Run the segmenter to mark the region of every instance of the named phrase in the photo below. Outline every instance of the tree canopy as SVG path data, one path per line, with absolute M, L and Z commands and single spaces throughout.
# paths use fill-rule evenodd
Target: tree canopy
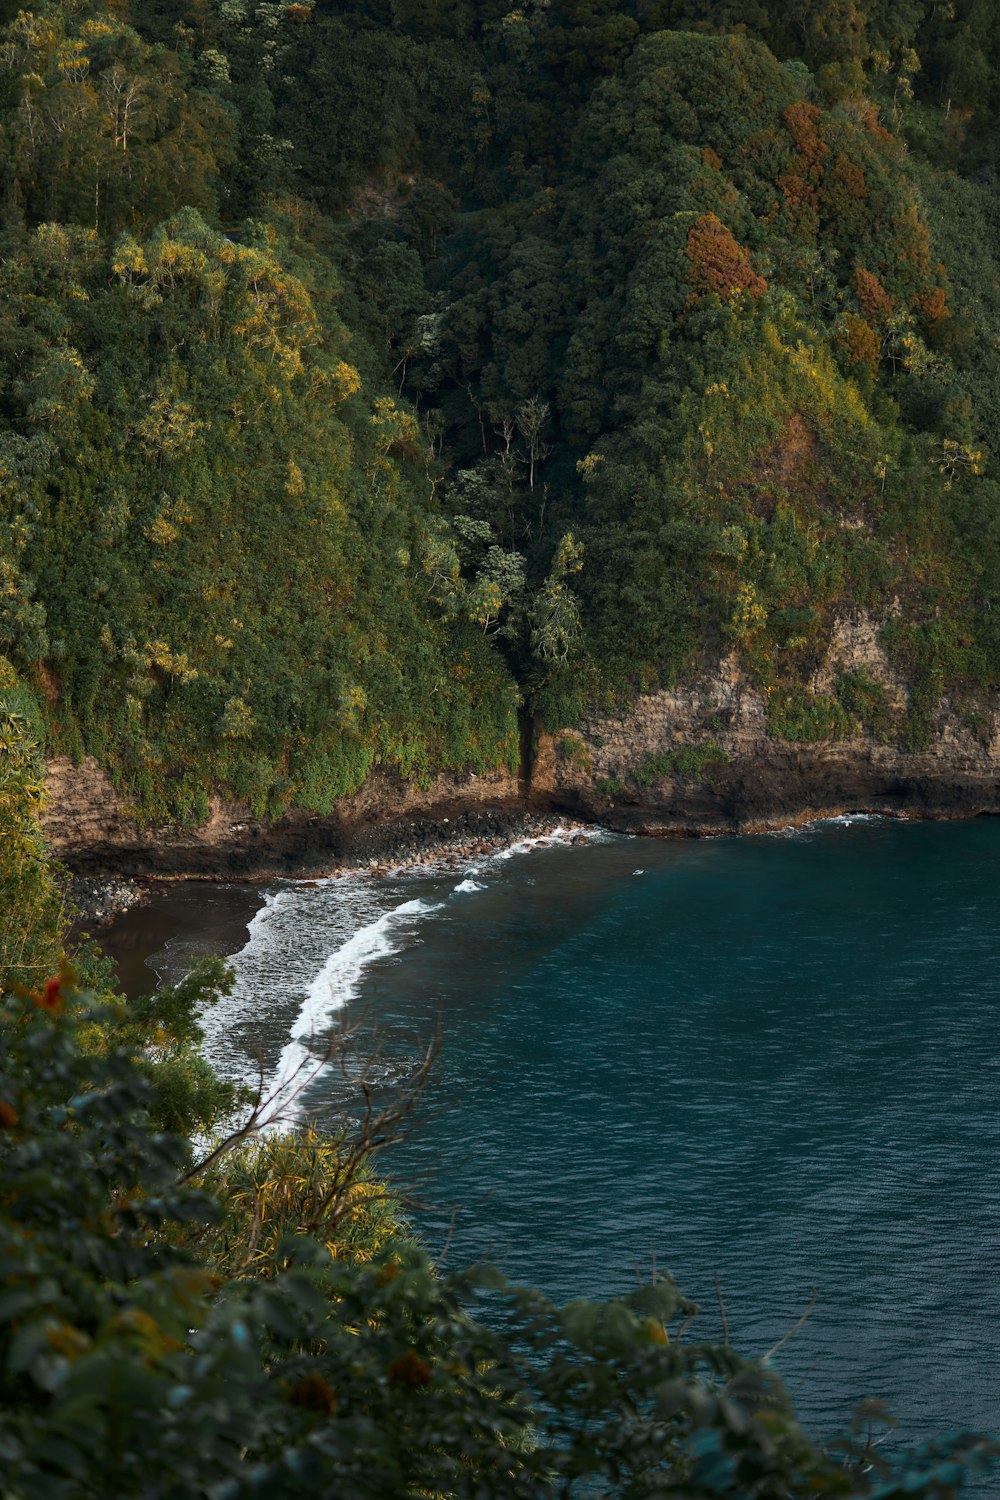
M 592 702 L 623 700 L 732 652 L 770 694 L 774 735 L 847 732 L 857 713 L 794 715 L 839 617 L 861 606 L 875 617 L 909 700 L 884 731 L 910 747 L 928 742 L 945 696 L 971 714 L 1000 680 L 995 603 L 1000 552 L 991 450 L 999 397 L 992 351 L 997 251 L 992 175 L 997 61 L 974 0 L 948 7 L 817 0 L 793 13 L 770 4 L 595 3 L 524 7 L 380 4 L 105 4 L 6 12 L 0 47 L 0 130 L 5 156 L 0 323 L 0 645 L 35 698 L 52 747 L 99 755 L 142 816 L 199 819 L 216 789 L 274 811 L 294 802 L 327 809 L 381 763 L 415 777 L 511 763 L 518 709 L 567 726 Z

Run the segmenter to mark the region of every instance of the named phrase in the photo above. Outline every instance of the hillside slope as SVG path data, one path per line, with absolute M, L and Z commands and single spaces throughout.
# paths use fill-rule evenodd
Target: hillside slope
M 999 407 L 1000 266 L 995 181 L 998 64 L 974 4 L 849 7 L 812 0 L 792 27 L 777 6 L 726 6 L 564 4 L 513 11 L 461 4 L 179 5 L 136 0 L 130 12 L 101 3 L 1 13 L 0 140 L 4 151 L 0 307 L 0 646 L 34 694 L 50 756 L 101 766 L 133 843 L 143 829 L 198 827 L 222 804 L 252 819 L 343 824 L 459 799 L 534 797 L 601 811 L 640 804 L 680 815 L 688 794 L 645 764 L 694 745 L 699 769 L 729 789 L 707 819 L 740 827 L 757 805 L 739 763 L 792 767 L 783 814 L 883 794 L 865 780 L 811 783 L 808 765 L 876 764 L 886 776 L 938 780 L 927 806 L 966 808 L 945 786 L 952 772 L 981 781 L 974 805 L 992 806 L 1000 659 L 1000 507 L 993 452 Z M 753 742 L 727 718 L 725 680 L 755 704 Z

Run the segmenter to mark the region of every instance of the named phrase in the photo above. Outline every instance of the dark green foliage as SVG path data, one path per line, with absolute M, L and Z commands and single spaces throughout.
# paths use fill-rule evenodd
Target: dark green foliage
M 5 1492 L 13 1500 L 76 1500 L 110 1494 L 156 1500 L 183 1495 L 302 1497 L 324 1493 L 369 1500 L 408 1495 L 552 1497 L 603 1493 L 678 1497 L 872 1494 L 869 1467 L 882 1497 L 950 1497 L 966 1470 L 988 1463 L 995 1449 L 981 1439 L 959 1434 L 887 1461 L 875 1450 L 844 1445 L 838 1457 L 818 1451 L 799 1429 L 777 1376 L 724 1346 L 681 1341 L 677 1324 L 694 1311 L 664 1277 L 606 1305 L 576 1302 L 559 1311 L 537 1292 L 513 1290 L 488 1267 L 447 1283 L 435 1277 L 422 1253 L 400 1243 L 365 1265 L 339 1258 L 301 1233 L 282 1240 L 264 1273 L 225 1281 L 182 1246 L 219 1215 L 211 1197 L 178 1183 L 187 1157 L 183 1139 L 157 1131 L 149 1117 L 150 1085 L 115 1031 L 116 1017 L 56 981 L 31 1000 L 4 1000 L 0 1016 L 0 1247 L 5 1271 L 0 1306 L 0 1440 Z M 80 1026 L 104 1028 L 111 1043 L 99 1057 L 80 1050 Z M 489 1295 L 491 1328 L 469 1315 Z
M 190 62 L 163 48 L 151 47 L 121 17 L 121 12 L 99 8 L 73 13 L 45 4 L 35 12 L 21 11 L 4 32 L 5 66 L 0 74 L 0 146 L 6 166 L 0 214 L 8 223 L 71 220 L 107 234 L 128 225 L 161 217 L 184 205 L 211 211 L 216 205 L 219 170 L 232 163 L 232 118 L 220 102 L 195 82 Z
M 840 740 L 857 731 L 857 723 L 840 697 L 834 698 L 825 694 L 810 693 L 800 686 L 773 690 L 768 701 L 768 724 L 770 733 L 777 739 L 808 743 L 826 740 Z
M 836 684 L 837 699 L 846 712 L 852 715 L 863 728 L 876 739 L 884 742 L 888 740 L 892 722 L 892 716 L 885 688 L 862 671 L 841 674 Z
M 978 685 L 974 673 L 982 665 L 960 623 L 945 618 L 919 622 L 890 621 L 883 634 L 892 659 L 902 668 L 911 684 L 909 705 L 903 724 L 903 743 L 912 750 L 924 750 L 929 746 L 936 730 L 940 699 L 947 686 L 959 697 L 969 697 Z
M 796 705 L 826 649 L 834 621 L 861 606 L 879 618 L 902 590 L 913 614 L 946 609 L 979 650 L 952 664 L 953 678 L 1000 681 L 990 613 L 973 602 L 992 582 L 996 543 L 972 547 L 968 514 L 990 514 L 983 442 L 989 423 L 959 369 L 962 315 L 950 303 L 961 292 L 935 257 L 916 172 L 868 100 L 818 105 L 808 77 L 744 37 L 662 33 L 641 39 L 590 94 L 577 123 L 569 164 L 551 187 L 526 176 L 520 201 L 479 217 L 475 236 L 457 241 L 444 326 L 455 352 L 432 399 L 485 489 L 506 473 L 507 499 L 488 519 L 495 537 L 525 552 L 529 571 L 547 565 L 546 540 L 570 523 L 583 546 L 579 681 L 590 694 L 627 695 L 688 670 L 696 651 L 736 650 L 763 684 Z M 515 417 L 527 402 L 544 403 L 547 421 L 541 490 L 524 482 L 528 454 Z M 773 716 L 796 736 L 849 732 L 835 705 L 805 717 L 794 706 Z M 871 18 L 881 46 L 905 48 L 919 17 Z M 810 20 L 818 37 L 838 13 L 833 5 Z M 515 657 L 515 671 L 540 699 L 545 690 Z
M 997 171 L 998 35 L 988 0 L 807 0 L 792 9 L 773 0 L 567 0 L 518 8 L 459 0 L 331 0 L 323 5 L 162 0 L 56 6 L 0 7 L 0 985 L 25 984 L 0 1024 L 0 1463 L 11 1500 L 87 1496 L 496 1495 L 949 1495 L 986 1446 L 947 1437 L 896 1463 L 845 1447 L 846 1468 L 810 1447 L 770 1374 L 724 1350 L 672 1338 L 683 1304 L 666 1282 L 617 1303 L 557 1310 L 491 1275 L 446 1286 L 410 1246 L 358 1266 L 288 1209 L 289 1238 L 265 1242 L 179 1182 L 190 1148 L 170 1131 L 208 1130 L 236 1101 L 197 1059 L 198 1013 L 218 975 L 129 1008 L 97 1008 L 56 978 L 65 918 L 38 828 L 44 753 L 97 754 L 144 819 L 203 820 L 220 792 L 271 815 L 293 804 L 329 812 L 379 766 L 416 780 L 513 764 L 521 725 L 556 730 L 729 657 L 767 693 L 771 734 L 796 743 L 869 736 L 926 749 L 947 711 L 983 740 L 1000 674 L 1000 488 L 992 471 L 1000 413 Z M 833 666 L 834 690 L 815 692 L 838 626 L 867 615 L 909 697 L 903 711 L 873 676 Z M 630 781 L 710 778 L 724 755 L 710 739 L 645 761 Z M 330 1143 L 303 1143 L 278 1172 L 316 1186 Z M 259 1195 L 261 1152 L 216 1174 L 227 1193 Z M 510 1339 L 473 1321 L 467 1307 L 485 1289 Z M 586 772 L 582 742 L 563 734 L 563 755 Z M 637 795 L 615 777 L 597 787 L 611 798 Z
M 203 1057 L 200 1046 L 204 1036 L 203 1021 L 209 1008 L 232 989 L 232 975 L 219 960 L 202 962 L 176 986 L 161 988 L 135 999 L 114 1014 L 111 1028 L 89 1034 L 90 1045 L 97 1048 L 133 1049 L 138 1072 L 147 1078 L 151 1092 L 146 1105 L 152 1123 L 157 1129 L 182 1135 L 205 1134 L 232 1115 L 238 1103 L 245 1108 L 250 1102 L 249 1091 L 220 1080 Z
M 5 16 L 0 132 L 7 160 L 0 339 L 0 648 L 47 697 L 53 746 L 100 756 L 144 816 L 199 821 L 219 789 L 271 814 L 294 802 L 327 812 L 381 764 L 408 778 L 512 762 L 517 702 L 553 730 L 733 654 L 770 694 L 775 732 L 843 734 L 855 719 L 880 736 L 899 727 L 803 699 L 839 622 L 861 608 L 881 624 L 901 600 L 904 629 L 940 628 L 951 643 L 928 668 L 913 642 L 894 656 L 914 697 L 905 737 L 926 740 L 942 692 L 964 701 L 1000 684 L 1000 508 L 989 464 L 1000 404 L 996 373 L 998 228 L 990 140 L 999 59 L 980 1 L 811 0 L 793 13 L 766 0 L 483 5 L 342 0 L 319 6 L 136 2 L 128 17 L 95 4 Z
M 580 740 L 574 736 L 566 735 L 558 743 L 558 751 L 562 758 L 572 765 L 580 769 L 589 769 L 591 757 L 587 746 Z
M 15 673 L 9 661 L 0 654 L 0 988 L 19 983 L 34 986 L 59 967 L 62 943 L 69 918 L 56 876 L 47 859 L 38 816 L 44 799 L 44 732 L 35 698 Z
M 513 697 L 472 622 L 444 611 L 425 566 L 437 533 L 420 500 L 424 471 L 414 420 L 388 400 L 365 401 L 356 370 L 343 359 L 351 337 L 333 310 L 329 266 L 307 256 L 289 271 L 273 233 L 248 225 L 233 242 L 187 210 L 141 242 L 123 236 L 109 252 L 90 232 L 45 228 L 10 245 L 4 310 L 22 323 L 19 377 L 3 406 L 0 442 L 20 468 L 8 487 L 9 520 L 25 537 L 17 557 L 43 599 L 51 669 L 59 687 L 58 736 L 78 731 L 83 747 L 108 761 L 143 813 L 194 821 L 207 816 L 209 790 L 220 786 L 267 812 L 294 800 L 322 809 L 357 787 L 379 760 L 419 777 L 440 766 L 484 768 L 508 757 L 514 734 Z M 32 649 L 23 637 L 17 644 L 27 667 Z M 33 433 L 45 434 L 45 448 L 32 450 Z

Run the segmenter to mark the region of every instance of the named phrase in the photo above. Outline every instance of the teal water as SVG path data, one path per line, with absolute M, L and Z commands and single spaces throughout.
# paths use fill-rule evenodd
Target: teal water
M 815 1435 L 835 1431 L 860 1397 L 885 1398 L 910 1435 L 967 1425 L 1000 1432 L 1000 821 L 944 825 L 863 821 L 774 836 L 680 843 L 614 839 L 484 861 L 475 872 L 273 889 L 237 962 L 239 987 L 230 1008 L 213 1021 L 212 1056 L 237 1072 L 257 1048 L 273 1078 L 298 1020 L 300 1048 L 310 1049 L 303 1014 L 318 1038 L 343 1001 L 363 1017 L 361 1049 L 376 1040 L 385 1074 L 393 1079 L 438 1027 L 443 1044 L 417 1131 L 385 1159 L 390 1172 L 414 1190 L 419 1228 L 455 1267 L 485 1253 L 558 1299 L 615 1294 L 656 1263 L 703 1305 L 702 1336 L 720 1331 L 713 1279 L 719 1275 L 734 1343 L 747 1354 L 763 1353 L 797 1321 L 815 1293 L 814 1312 L 776 1359 Z M 349 1104 L 339 1073 L 318 1077 L 303 1104 L 329 1122 Z

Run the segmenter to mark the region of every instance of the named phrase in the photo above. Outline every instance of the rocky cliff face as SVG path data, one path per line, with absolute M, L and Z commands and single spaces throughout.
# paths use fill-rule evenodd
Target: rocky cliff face
M 63 757 L 48 763 L 49 798 L 42 818 L 51 853 L 78 874 L 183 874 L 239 877 L 326 871 L 337 864 L 390 853 L 423 826 L 475 808 L 516 809 L 522 801 L 517 778 L 503 771 L 487 777 L 439 777 L 424 789 L 387 775 L 374 775 L 356 796 L 344 800 L 332 815 L 322 816 L 295 809 L 272 821 L 251 816 L 245 807 L 214 799 L 209 821 L 197 827 L 140 827 L 96 760 L 89 758 L 78 765 Z
M 730 658 L 692 685 L 641 697 L 621 716 L 594 717 L 575 730 L 540 738 L 520 779 L 503 771 L 487 777 L 440 777 L 423 789 L 380 772 L 328 817 L 295 809 L 271 822 L 250 816 L 245 809 L 216 799 L 208 822 L 197 828 L 139 828 L 96 760 L 51 762 L 45 829 L 53 853 L 80 874 L 184 873 L 238 877 L 323 871 L 341 862 L 391 854 L 438 822 L 474 814 L 508 819 L 515 811 L 570 813 L 625 831 L 679 836 L 746 832 L 840 813 L 865 811 L 916 817 L 947 817 L 1000 812 L 1000 713 L 978 714 L 972 729 L 954 705 L 941 704 L 936 735 L 925 750 L 912 754 L 870 735 L 807 744 L 783 742 L 769 735 L 767 695 Z M 827 694 L 843 671 L 862 671 L 882 688 L 890 711 L 903 712 L 907 696 L 880 648 L 876 623 L 863 615 L 837 624 L 810 689 Z
M 690 686 L 641 697 L 621 716 L 590 719 L 578 730 L 545 740 L 538 749 L 534 788 L 615 828 L 662 834 L 744 832 L 846 812 L 872 812 L 917 817 L 948 817 L 1000 812 L 1000 715 L 995 711 L 970 719 L 946 701 L 940 705 L 935 735 L 924 751 L 908 753 L 891 740 L 867 734 L 807 744 L 786 742 L 769 735 L 767 694 L 751 682 L 734 659 L 726 659 L 714 673 Z M 809 686 L 813 694 L 831 693 L 840 674 L 860 671 L 882 689 L 887 710 L 898 718 L 907 706 L 906 692 L 879 645 L 877 624 L 864 614 L 836 624 L 825 656 Z

